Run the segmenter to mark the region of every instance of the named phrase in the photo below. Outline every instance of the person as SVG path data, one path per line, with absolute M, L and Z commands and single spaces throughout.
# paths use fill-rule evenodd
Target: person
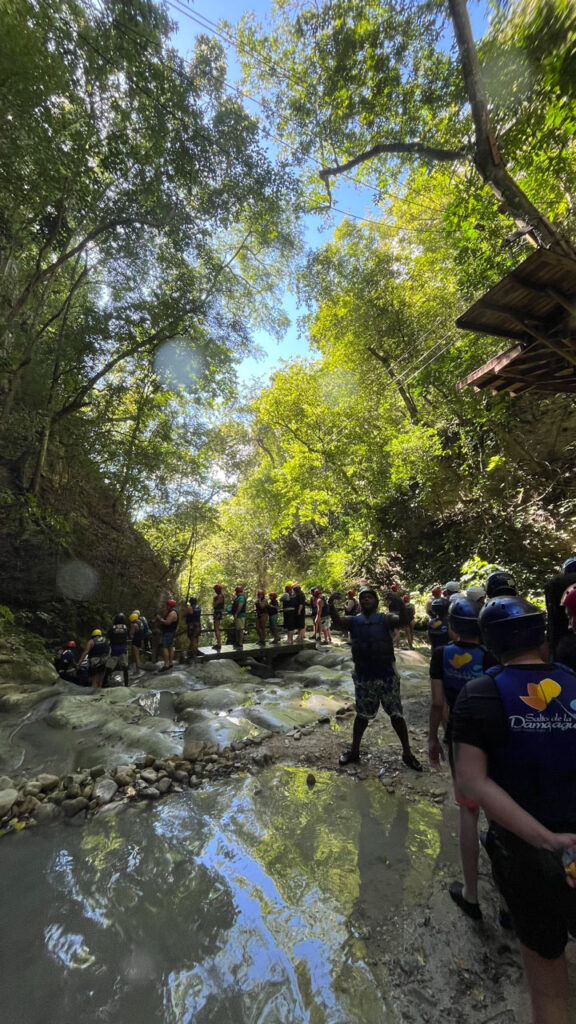
M 484 587 L 480 585 L 472 585 L 466 589 L 465 597 L 475 605 L 478 613 L 479 613 L 486 599 L 486 591 Z
M 225 599 L 222 586 L 218 584 L 213 587 L 215 593 L 213 599 L 213 619 L 215 638 L 215 643 L 212 647 L 219 653 L 222 645 L 221 626 L 225 608 Z
M 201 632 L 201 607 L 196 597 L 190 597 L 186 609 L 185 618 L 187 635 L 189 640 L 188 660 L 198 657 L 199 645 L 199 639 Z
M 320 644 L 325 645 L 332 643 L 330 627 L 331 623 L 331 611 L 327 601 L 320 588 L 316 588 L 314 596 L 315 598 L 315 619 L 314 624 L 315 636 L 323 637 Z
M 177 631 L 179 620 L 179 614 L 177 610 L 177 602 L 171 598 L 166 601 L 166 612 L 164 616 L 156 615 L 155 621 L 162 627 L 161 641 L 164 664 L 159 671 L 161 672 L 168 671 L 173 667 L 175 655 L 175 636 Z
M 405 594 L 403 597 L 405 608 L 405 619 L 403 627 L 406 634 L 407 643 L 410 650 L 413 650 L 415 609 L 414 605 L 411 603 L 410 594 Z
M 276 592 L 270 592 L 268 596 L 268 604 L 269 626 L 270 632 L 273 638 L 271 642 L 275 645 L 280 642 L 280 634 L 278 626 L 278 619 L 279 607 L 278 596 Z
M 75 651 L 76 645 L 75 641 L 71 640 L 66 643 L 64 647 L 59 649 L 54 659 L 54 666 L 60 678 L 72 682 L 77 682 L 77 668 L 75 658 Z
M 294 632 L 296 625 L 296 615 L 297 599 L 293 594 L 293 588 L 291 584 L 287 584 L 280 600 L 283 610 L 283 624 L 286 631 L 286 644 L 292 644 Z
M 576 671 L 576 590 L 573 585 L 564 593 L 561 604 L 564 608 L 567 617 L 568 625 L 568 632 L 561 636 L 556 646 L 555 655 L 556 660 L 561 663 Z
M 238 649 L 243 649 L 244 630 L 246 619 L 246 596 L 243 591 L 243 586 L 237 585 L 235 588 L 235 596 L 232 603 L 231 612 L 234 619 L 234 628 L 236 641 L 234 646 Z
M 266 595 L 264 590 L 261 589 L 257 591 L 257 598 L 255 602 L 256 620 L 256 630 L 258 638 L 258 642 L 260 646 L 266 646 L 266 629 L 268 622 L 268 603 L 266 599 Z
M 86 658 L 88 662 L 88 675 L 91 685 L 93 691 L 102 688 L 106 664 L 109 653 L 109 646 L 108 642 L 104 637 L 101 630 L 97 628 L 92 631 L 91 636 L 86 645 L 79 661 L 80 666 Z
M 438 585 L 431 589 L 431 596 L 426 603 L 425 610 L 428 616 L 432 615 L 431 608 L 433 601 L 442 597 L 442 587 Z
M 501 665 L 463 687 L 455 703 L 453 729 L 457 787 L 463 795 L 481 805 L 490 823 L 486 843 L 495 883 L 507 902 L 520 943 L 535 1024 L 569 1024 L 567 971 L 564 952 L 569 932 L 576 935 L 576 880 L 564 871 L 563 852 L 570 863 L 576 858 L 576 674 L 566 667 L 548 662 L 545 644 L 545 617 L 541 610 L 517 596 L 507 595 L 488 600 L 479 617 L 482 638 Z
M 136 672 L 141 669 L 140 659 L 140 654 L 144 641 L 144 634 L 141 625 L 138 613 L 135 611 L 129 615 L 129 638 L 131 642 L 131 647 L 133 660 Z
M 422 771 L 422 766 L 411 750 L 406 722 L 404 718 L 400 694 L 400 681 L 395 669 L 395 658 L 393 642 L 393 631 L 397 628 L 398 620 L 393 614 L 377 612 L 379 600 L 376 590 L 369 586 L 363 586 L 359 592 L 360 613 L 355 616 L 340 616 L 334 604 L 337 594 L 331 594 L 328 603 L 332 621 L 336 629 L 347 629 L 351 636 L 356 706 L 351 748 L 340 756 L 340 765 L 359 761 L 361 741 L 369 721 L 376 717 L 380 703 L 389 716 L 392 725 L 402 745 L 402 759 L 404 764 L 416 771 Z
M 428 624 L 428 639 L 432 649 L 442 646 L 448 643 L 449 639 L 448 632 L 448 616 L 449 604 L 446 598 L 440 597 L 433 600 L 430 606 L 430 616 Z
M 453 580 L 446 582 L 443 588 L 443 595 L 448 601 L 450 603 L 460 597 L 465 597 L 465 594 L 461 590 L 460 582 Z
M 560 573 L 546 582 L 544 587 L 547 615 L 547 637 L 552 655 L 555 659 L 560 660 L 558 652 L 559 646 L 567 635 L 569 630 L 569 621 L 562 603 L 564 596 L 571 586 L 576 584 L 576 556 L 566 560 L 562 566 Z
M 513 596 L 517 595 L 517 585 L 514 576 L 506 571 L 498 569 L 489 574 L 486 581 L 485 589 L 487 599 L 491 599 L 498 596 Z
M 123 613 L 117 613 L 107 635 L 110 645 L 110 652 L 106 664 L 104 677 L 102 686 L 106 687 L 115 671 L 121 669 L 123 676 L 124 686 L 129 686 L 128 653 L 129 630 L 125 623 L 125 617 Z
M 293 586 L 293 594 L 296 598 L 295 628 L 297 631 L 297 639 L 300 642 L 306 639 L 306 598 L 299 584 L 295 583 Z
M 398 584 L 392 584 L 389 591 L 385 594 L 385 600 L 389 611 L 394 614 L 398 615 L 399 619 L 404 613 L 404 607 L 403 596 L 400 591 Z
M 354 589 L 348 591 L 346 597 L 343 608 L 344 614 L 350 616 L 358 614 L 360 610 L 359 602 L 356 596 L 356 592 Z M 349 641 L 349 632 L 342 633 L 342 639 L 347 642 Z
M 451 604 L 448 618 L 449 642 L 432 650 L 430 665 L 431 702 L 429 721 L 428 751 L 431 767 L 438 769 L 445 753 L 438 738 L 439 725 L 447 721 L 445 735 L 451 772 L 454 780 L 454 761 L 452 743 L 451 719 L 458 694 L 467 682 L 480 676 L 497 663 L 496 659 L 481 645 L 477 610 L 474 602 L 461 598 Z M 482 914 L 478 899 L 478 868 L 479 846 L 478 827 L 479 807 L 477 803 L 464 797 L 455 784 L 454 793 L 460 816 L 459 837 L 464 883 L 452 882 L 449 888 L 450 896 L 463 912 L 475 920 L 481 920 Z M 444 712 L 446 704 L 449 710 L 447 720 Z

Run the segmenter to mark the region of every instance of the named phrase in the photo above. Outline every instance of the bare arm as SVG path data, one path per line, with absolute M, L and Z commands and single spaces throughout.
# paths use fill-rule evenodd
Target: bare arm
M 499 824 L 533 846 L 553 851 L 576 847 L 576 834 L 553 833 L 515 802 L 512 797 L 487 775 L 487 754 L 479 748 L 465 743 L 455 744 L 456 773 L 458 787 L 464 795 L 480 804 L 489 819 Z
M 337 596 L 341 596 L 336 593 L 329 595 L 328 602 L 332 625 L 336 629 L 346 631 L 349 629 L 349 625 L 351 621 L 352 616 L 341 615 L 336 608 L 334 602 Z

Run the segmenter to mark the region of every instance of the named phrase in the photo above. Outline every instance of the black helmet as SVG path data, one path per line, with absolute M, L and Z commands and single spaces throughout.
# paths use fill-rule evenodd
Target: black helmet
M 444 618 L 448 615 L 449 603 L 448 599 L 441 597 L 442 598 L 437 598 L 432 602 L 430 606 L 432 614 L 437 618 Z
M 379 596 L 375 588 L 367 585 L 363 586 L 359 589 L 358 596 L 360 600 L 363 594 L 369 594 L 373 595 L 376 600 L 377 605 L 379 602 Z
M 510 651 L 535 649 L 543 643 L 545 638 L 545 615 L 541 610 L 518 596 L 504 595 L 489 600 L 480 613 L 479 622 L 482 638 L 490 650 L 497 655 Z
M 512 574 L 501 570 L 496 570 L 489 575 L 486 582 L 486 594 L 488 599 L 501 595 L 517 596 L 517 585 L 515 579 Z
M 468 599 L 460 598 L 450 603 L 449 614 L 449 625 L 453 632 L 465 638 L 470 637 L 477 637 L 479 633 L 478 618 L 478 612 L 476 604 Z
M 573 555 L 564 562 L 562 566 L 562 574 L 576 574 L 576 555 Z
M 197 597 L 193 596 L 189 598 L 189 604 L 190 606 L 198 604 L 198 600 Z
M 125 617 L 123 613 L 119 613 L 115 615 L 114 620 L 114 624 L 124 624 L 125 622 Z

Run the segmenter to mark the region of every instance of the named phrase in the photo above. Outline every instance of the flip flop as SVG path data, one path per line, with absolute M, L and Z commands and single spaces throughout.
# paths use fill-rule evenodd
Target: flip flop
M 459 908 L 469 917 L 473 920 L 480 921 L 483 916 L 479 904 L 467 901 L 463 896 L 463 884 L 459 882 L 452 882 L 449 887 L 449 895 Z

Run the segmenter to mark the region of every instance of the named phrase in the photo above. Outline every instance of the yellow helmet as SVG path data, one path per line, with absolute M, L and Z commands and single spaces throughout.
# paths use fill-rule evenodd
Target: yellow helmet
M 135 612 L 134 612 L 130 614 L 129 619 L 130 622 L 134 622 L 138 621 L 139 615 Z
M 102 636 L 102 631 L 99 629 L 94 629 L 92 632 L 91 636 L 94 637 L 98 637 Z

